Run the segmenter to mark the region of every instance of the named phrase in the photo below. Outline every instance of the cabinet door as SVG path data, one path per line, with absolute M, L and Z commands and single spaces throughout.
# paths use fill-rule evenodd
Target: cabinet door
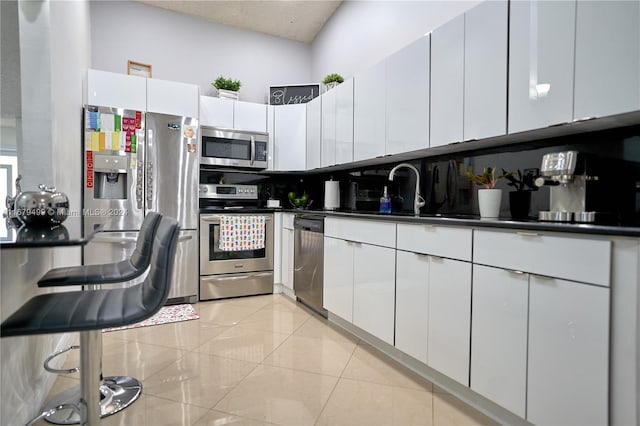
M 391 345 L 394 345 L 395 278 L 395 249 L 357 243 L 350 243 L 354 245 L 353 276 L 353 324 Z
M 475 391 L 520 416 L 525 418 L 526 394 L 528 295 L 528 274 L 517 274 L 507 270 L 474 265 L 473 270 L 472 325 L 470 387 Z
M 606 288 L 532 275 L 530 279 L 528 368 L 527 399 L 527 420 L 535 424 L 594 425 L 608 424 L 609 328 L 609 306 L 610 290 Z
M 384 155 L 385 151 L 386 125 L 385 117 L 386 113 L 386 63 L 383 61 L 368 69 L 355 77 L 354 88 L 354 161 L 369 159 Z
M 427 363 L 428 298 L 429 256 L 397 250 L 396 255 L 396 310 L 395 333 L 395 347 L 423 363 Z
M 200 96 L 200 102 L 199 106 L 200 110 L 200 121 L 201 125 L 229 129 L 233 128 L 234 114 L 234 101 L 226 99 L 222 99 L 208 96 Z
M 465 18 L 464 92 L 464 140 L 479 139 L 506 134 L 507 94 L 507 76 L 508 2 L 504 0 L 497 0 L 484 2 L 467 12 Z
M 89 69 L 87 71 L 87 84 L 85 96 L 85 105 L 102 106 L 127 109 L 141 111 L 146 111 L 147 107 L 146 92 L 146 79 L 142 77 Z
M 429 366 L 466 386 L 469 384 L 470 321 L 471 303 L 471 263 L 431 257 L 429 276 L 429 298 L 428 349 L 427 361 Z
M 509 97 L 508 132 L 513 133 L 550 126 L 555 124 L 571 122 L 573 115 L 573 80 L 576 1 L 521 1 L 511 2 L 510 10 L 509 45 Z
M 431 98 L 430 121 L 431 125 L 430 146 L 435 147 L 463 140 L 464 58 L 464 26 L 465 18 L 463 14 L 434 30 L 431 35 Z
M 274 106 L 274 170 L 281 171 L 304 170 L 306 158 L 306 104 L 294 104 L 288 105 Z
M 421 38 L 389 57 L 386 61 L 387 66 L 386 81 L 386 111 L 387 116 L 386 127 L 386 154 L 394 154 L 412 151 L 429 147 L 429 106 L 430 72 L 430 35 Z
M 306 112 L 307 116 L 306 155 L 306 170 L 318 168 L 321 166 L 320 157 L 321 159 L 321 139 L 322 135 L 321 118 L 322 111 L 321 107 L 322 97 L 317 97 L 306 104 L 307 110 Z
M 353 161 L 353 94 L 354 84 L 353 77 L 343 82 L 334 89 L 336 94 L 335 139 L 335 164 L 349 163 Z
M 335 88 L 328 91 L 322 95 L 321 107 L 322 111 L 322 139 L 321 162 L 322 167 L 331 166 L 336 164 L 336 94 Z
M 640 109 L 640 1 L 579 1 L 577 7 L 575 61 L 575 100 L 574 119 L 605 116 Z
M 323 294 L 323 308 L 349 322 L 353 322 L 353 287 L 354 269 L 353 244 L 344 240 L 327 237 L 324 237 Z
M 233 115 L 234 121 L 233 129 L 249 131 L 266 132 L 267 128 L 266 105 L 254 103 L 238 101 L 233 102 L 234 111 Z
M 147 80 L 147 111 L 152 112 L 197 118 L 199 113 L 199 89 L 197 85 L 190 84 L 179 82 L 162 80 L 151 78 Z
M 281 260 L 282 266 L 282 284 L 293 291 L 294 253 L 294 231 L 292 230 L 282 228 L 282 256 Z
M 275 117 L 275 106 L 271 105 L 267 105 L 267 131 L 269 135 L 268 158 L 268 165 L 267 169 L 271 171 L 275 170 L 274 151 L 275 153 L 275 135 L 274 131 Z

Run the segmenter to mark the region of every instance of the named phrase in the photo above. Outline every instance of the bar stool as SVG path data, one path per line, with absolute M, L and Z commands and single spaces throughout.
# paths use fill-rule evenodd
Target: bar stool
M 97 390 L 100 380 L 101 332 L 103 328 L 126 326 L 144 320 L 155 314 L 165 303 L 169 294 L 180 227 L 177 221 L 171 218 L 162 218 L 154 239 L 149 274 L 142 283 L 127 288 L 103 289 L 91 291 L 76 291 L 44 294 L 33 297 L 2 323 L 0 327 L 0 337 L 5 337 L 80 331 L 81 381 L 81 397 L 79 403 L 73 408 L 79 412 L 81 425 L 97 425 L 100 419 L 100 404 Z M 33 424 L 38 420 L 51 414 L 50 410 L 42 413 L 28 424 Z
M 121 283 L 135 279 L 147 271 L 150 263 L 153 241 L 162 216 L 156 212 L 149 212 L 146 216 L 138 236 L 135 249 L 130 258 L 116 263 L 67 267 L 53 269 L 47 272 L 38 282 L 38 287 L 52 287 L 87 284 L 85 290 L 98 290 L 101 284 Z M 124 409 L 133 403 L 140 395 L 142 388 L 140 381 L 130 376 L 108 376 L 103 378 L 101 373 L 100 393 L 101 417 L 112 415 Z M 44 412 L 63 405 L 70 407 L 74 406 L 80 399 L 80 386 L 76 385 L 57 394 L 45 405 Z M 57 424 L 75 424 L 79 422 L 79 413 L 72 409 L 58 409 L 45 418 L 49 422 Z M 58 356 L 73 349 L 78 349 L 79 345 L 73 345 L 55 352 L 44 361 L 44 368 L 49 372 L 59 374 L 78 372 L 78 368 L 66 369 L 57 369 L 50 367 L 49 363 Z

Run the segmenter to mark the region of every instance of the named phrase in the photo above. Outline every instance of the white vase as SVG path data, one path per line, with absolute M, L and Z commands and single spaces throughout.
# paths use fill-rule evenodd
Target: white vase
M 234 91 L 222 89 L 217 89 L 218 91 L 218 97 L 221 98 L 226 99 L 239 100 L 239 93 L 238 91 Z
M 501 203 L 502 195 L 502 189 L 478 189 L 478 197 L 479 209 L 481 218 L 497 218 L 499 215 Z

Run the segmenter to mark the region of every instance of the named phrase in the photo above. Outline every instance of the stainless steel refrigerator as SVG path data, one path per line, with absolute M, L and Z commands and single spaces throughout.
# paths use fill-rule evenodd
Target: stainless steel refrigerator
M 104 227 L 83 250 L 83 264 L 95 264 L 115 262 L 128 258 L 133 252 L 140 227 L 147 212 L 156 211 L 164 215 L 176 218 L 180 222 L 181 230 L 168 304 L 198 301 L 198 247 L 197 232 L 198 210 L 198 146 L 197 142 L 198 120 L 194 118 L 111 108 L 87 106 L 84 111 L 83 226 L 86 233 L 102 223 Z M 127 284 L 132 285 L 142 280 L 144 276 Z

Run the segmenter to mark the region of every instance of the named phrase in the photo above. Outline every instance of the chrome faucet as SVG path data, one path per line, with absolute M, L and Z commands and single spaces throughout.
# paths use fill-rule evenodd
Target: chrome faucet
M 389 174 L 389 181 L 393 181 L 396 171 L 400 168 L 405 167 L 410 169 L 414 171 L 416 176 L 416 183 L 414 203 L 414 214 L 419 217 L 420 213 L 420 208 L 425 205 L 425 200 L 421 197 L 419 193 L 420 187 L 419 183 L 420 177 L 419 172 L 413 165 L 406 163 L 401 163 L 392 168 Z

